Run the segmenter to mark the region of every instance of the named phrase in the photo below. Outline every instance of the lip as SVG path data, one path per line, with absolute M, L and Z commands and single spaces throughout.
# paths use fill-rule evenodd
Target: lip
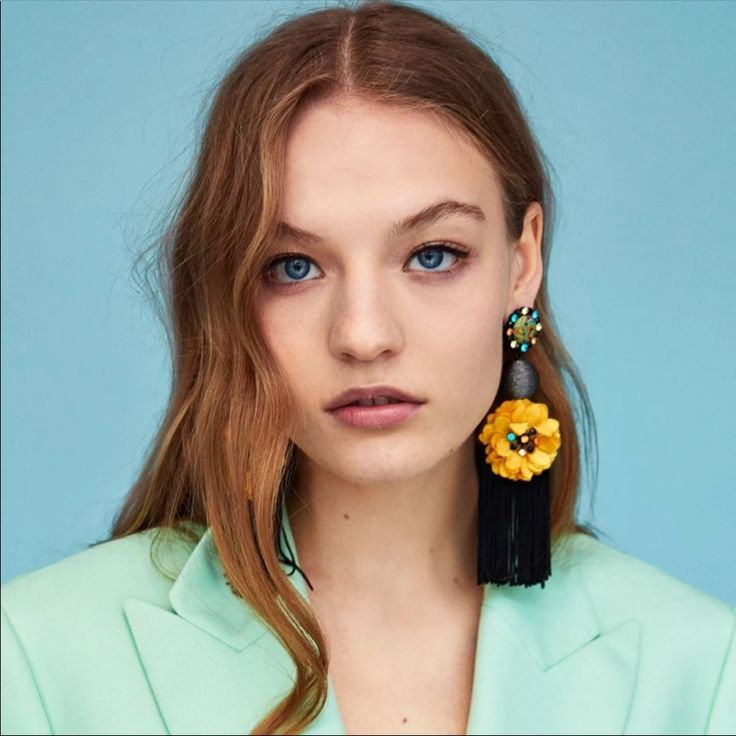
M 339 407 L 329 411 L 337 420 L 351 427 L 370 429 L 379 429 L 396 425 L 407 420 L 421 408 L 422 403 L 408 402 L 397 403 L 374 406 L 365 406 L 351 405 Z
M 329 411 L 341 408 L 347 405 L 362 399 L 372 399 L 379 396 L 386 396 L 404 403 L 413 404 L 421 404 L 426 402 L 423 399 L 419 398 L 397 388 L 389 385 L 375 385 L 377 386 L 359 387 L 355 387 L 343 392 L 334 398 L 325 408 Z M 380 407 L 357 407 L 360 408 L 382 408 Z

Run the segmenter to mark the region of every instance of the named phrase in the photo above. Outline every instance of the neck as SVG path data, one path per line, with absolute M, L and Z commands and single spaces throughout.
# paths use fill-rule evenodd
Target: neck
M 301 457 L 294 484 L 294 492 L 287 499 L 287 509 L 300 565 L 317 591 L 359 591 L 367 597 L 419 596 L 444 598 L 463 592 L 473 595 L 477 591 L 476 576 L 478 506 L 478 481 L 473 459 L 472 438 L 457 451 L 420 475 L 409 479 L 366 485 L 335 476 Z

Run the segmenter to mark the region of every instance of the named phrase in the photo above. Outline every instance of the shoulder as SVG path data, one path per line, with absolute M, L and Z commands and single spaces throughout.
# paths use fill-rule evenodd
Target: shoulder
M 148 713 L 145 706 L 147 689 L 137 676 L 138 660 L 131 642 L 123 606 L 126 597 L 134 597 L 170 610 L 168 595 L 174 580 L 188 557 L 193 544 L 168 530 L 152 529 L 97 544 L 37 570 L 19 576 L 0 587 L 1 611 L 2 733 L 50 733 L 60 728 L 64 731 L 64 713 L 74 717 L 72 704 L 83 696 L 102 713 L 115 714 L 128 698 L 134 698 L 142 704 L 134 715 L 143 725 L 155 722 L 155 714 Z M 117 716 L 124 721 L 127 711 L 121 711 Z
M 125 597 L 133 595 L 145 598 L 159 605 L 164 605 L 173 579 L 186 558 L 187 552 L 185 544 L 167 530 L 156 528 L 96 544 L 44 567 L 18 576 L 1 586 L 2 607 L 9 616 L 13 614 L 21 615 L 24 621 L 31 621 L 38 617 L 47 623 L 56 616 L 67 619 L 70 609 L 81 615 L 87 610 L 98 615 L 111 606 L 116 607 Z M 160 555 L 160 565 L 154 564 L 154 554 Z
M 640 655 L 638 673 L 639 691 L 647 695 L 634 705 L 631 718 L 644 717 L 658 699 L 668 693 L 689 693 L 678 705 L 673 704 L 674 714 L 680 707 L 680 719 L 685 723 L 688 703 L 703 702 L 708 715 L 705 733 L 733 733 L 736 726 L 736 608 L 651 564 L 592 537 L 576 533 L 560 557 L 573 568 L 594 610 L 602 633 L 632 622 L 639 629 Z
M 96 544 L 44 567 L 14 578 L 0 588 L 3 633 L 10 634 L 3 642 L 3 650 L 11 646 L 11 641 L 39 652 L 52 654 L 74 642 L 79 644 L 78 655 L 87 644 L 92 655 L 95 646 L 110 645 L 117 638 L 127 638 L 122 602 L 133 595 L 170 611 L 168 595 L 174 580 L 190 553 L 192 544 L 169 530 L 156 528 Z
M 571 563 L 576 568 L 604 628 L 614 626 L 626 619 L 635 618 L 645 621 L 656 621 L 662 624 L 671 621 L 682 622 L 687 615 L 690 629 L 704 627 L 719 640 L 731 633 L 734 623 L 735 610 L 731 605 L 685 582 L 656 566 L 593 537 L 576 533 L 562 554 L 563 564 Z

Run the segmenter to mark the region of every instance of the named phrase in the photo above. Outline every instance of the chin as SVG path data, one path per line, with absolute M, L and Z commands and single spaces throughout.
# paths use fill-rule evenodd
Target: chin
M 408 454 L 412 459 L 411 463 L 407 462 L 407 453 L 394 445 L 394 451 L 388 458 L 386 453 L 376 453 L 366 452 L 362 453 L 360 458 L 346 458 L 332 469 L 334 473 L 358 484 L 380 484 L 404 481 L 431 470 L 435 463 L 432 458 L 426 458 L 426 462 L 412 454 Z M 333 464 L 335 460 L 334 454 L 332 458 Z

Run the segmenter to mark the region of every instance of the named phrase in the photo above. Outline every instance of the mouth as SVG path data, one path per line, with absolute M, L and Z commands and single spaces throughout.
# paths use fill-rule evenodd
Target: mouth
M 383 385 L 370 387 L 356 387 L 348 390 L 338 395 L 324 408 L 329 411 L 344 408 L 349 406 L 366 407 L 375 407 L 393 404 L 424 404 L 425 400 L 392 386 Z
M 348 406 L 359 406 L 363 407 L 382 406 L 390 404 L 403 403 L 412 403 L 410 402 L 403 402 L 399 399 L 396 399 L 392 397 L 376 397 L 372 399 L 361 399 L 342 406 L 337 408 L 344 408 Z
M 354 428 L 364 430 L 374 430 L 390 428 L 403 423 L 416 414 L 421 408 L 424 402 L 411 402 L 385 397 L 377 397 L 373 399 L 362 399 L 334 408 L 328 412 L 342 424 Z

